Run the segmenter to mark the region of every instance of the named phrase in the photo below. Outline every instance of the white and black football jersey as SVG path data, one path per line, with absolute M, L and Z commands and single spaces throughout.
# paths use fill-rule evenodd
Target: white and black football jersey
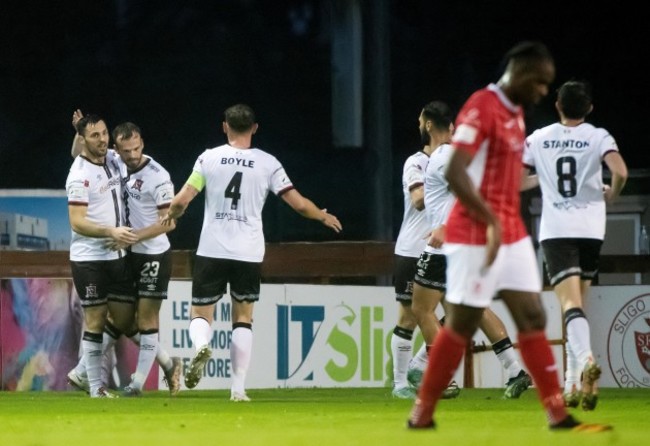
M 429 231 L 440 226 L 446 222 L 447 218 L 455 199 L 455 197 L 449 188 L 449 185 L 445 177 L 445 171 L 453 150 L 452 146 L 448 144 L 443 144 L 433 151 L 429 159 L 424 176 L 425 208 Z M 443 250 L 432 247 L 427 244 L 424 251 L 439 254 L 443 254 Z
M 109 149 L 104 164 L 96 164 L 81 156 L 76 157 L 70 169 L 66 182 L 66 189 L 69 206 L 87 206 L 87 219 L 98 224 L 111 227 L 123 226 L 123 203 L 121 193 L 121 179 L 119 165 L 119 157 Z M 124 250 L 114 251 L 106 248 L 106 238 L 87 237 L 72 231 L 70 250 L 70 260 L 78 261 L 114 260 L 126 254 Z
M 253 262 L 262 262 L 265 250 L 265 241 L 263 232 L 262 211 L 269 192 L 280 195 L 294 187 L 280 162 L 272 155 L 257 148 L 239 149 L 226 144 L 203 152 L 198 158 L 192 170 L 202 176 L 205 182 L 205 196 L 204 219 L 197 254 L 201 256 Z
M 137 229 L 144 228 L 156 223 L 159 219 L 158 213 L 160 209 L 168 208 L 174 195 L 174 187 L 169 174 L 159 163 L 147 155 L 143 155 L 145 161 L 136 171 L 128 172 L 125 164 L 121 162 L 121 169 L 124 180 L 123 197 L 125 205 L 125 219 L 127 225 Z M 132 245 L 131 252 L 145 254 L 161 254 L 171 247 L 166 233 L 157 236 Z
M 423 151 L 419 151 L 408 157 L 403 166 L 402 183 L 404 206 L 403 218 L 397 239 L 395 245 L 395 254 L 402 256 L 419 258 L 426 245 L 426 235 L 429 229 L 426 219 L 425 212 L 417 210 L 412 204 L 410 196 L 410 191 L 414 188 L 423 186 L 424 178 L 424 172 L 429 159 L 429 155 Z
M 606 222 L 606 206 L 603 193 L 602 162 L 605 155 L 611 151 L 618 151 L 617 145 L 613 137 L 604 129 L 585 123 L 572 127 L 565 126 L 559 123 L 554 123 L 532 133 L 526 140 L 522 162 L 525 166 L 536 169 L 542 194 L 542 209 L 539 236 L 539 241 L 551 238 L 583 238 L 604 239 Z

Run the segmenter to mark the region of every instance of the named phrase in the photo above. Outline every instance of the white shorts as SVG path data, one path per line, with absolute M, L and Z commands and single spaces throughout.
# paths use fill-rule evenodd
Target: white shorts
M 500 290 L 508 290 L 540 293 L 542 285 L 536 257 L 530 237 L 526 237 L 514 243 L 501 246 L 494 262 L 490 268 L 483 268 L 485 260 L 485 246 L 448 243 L 444 245 L 447 258 L 447 290 L 445 298 L 449 303 L 460 304 L 480 308 L 485 308 L 489 306 L 492 300 Z

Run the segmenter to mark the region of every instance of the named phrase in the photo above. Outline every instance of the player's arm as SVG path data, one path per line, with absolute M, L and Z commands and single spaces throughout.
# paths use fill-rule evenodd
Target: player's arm
M 320 221 L 324 225 L 338 233 L 343 229 L 337 217 L 327 212 L 327 209 L 320 209 L 310 200 L 302 195 L 295 189 L 290 189 L 281 195 L 282 199 L 298 213 L 303 217 Z
M 471 155 L 463 150 L 454 150 L 447 165 L 445 176 L 451 190 L 459 200 L 477 220 L 484 222 L 487 226 L 487 243 L 486 266 L 490 266 L 496 257 L 497 252 L 501 242 L 501 232 L 500 223 L 488 205 L 483 199 L 475 187 L 466 171 L 467 167 L 471 161 Z
M 175 195 L 170 204 L 168 212 L 164 215 L 160 221 L 161 225 L 168 226 L 174 224 L 174 220 L 180 218 L 185 212 L 190 203 L 198 194 L 203 188 L 205 184 L 204 178 L 197 172 L 193 172 L 179 192 Z
M 534 173 L 530 167 L 524 166 L 521 173 L 521 183 L 519 186 L 519 190 L 523 192 L 523 191 L 535 188 L 535 187 L 539 186 L 539 177 Z
M 81 154 L 83 150 L 83 138 L 77 133 L 76 128 L 76 124 L 83 116 L 83 114 L 79 108 L 73 112 L 72 119 L 72 125 L 75 130 L 75 137 L 74 137 L 71 149 L 71 156 L 74 158 Z
M 443 224 L 432 230 L 427 241 L 427 245 L 431 246 L 435 248 L 440 249 L 445 241 L 445 235 L 447 232 L 447 225 Z
M 419 211 L 421 211 L 425 208 L 424 197 L 424 186 L 421 184 L 419 184 L 410 189 L 409 192 L 410 199 L 413 207 Z
M 139 241 L 150 239 L 162 234 L 169 232 L 175 229 L 176 225 L 175 221 L 172 219 L 169 224 L 163 225 L 162 222 L 164 218 L 168 215 L 168 208 L 158 209 L 158 214 L 159 220 L 155 223 L 144 228 L 134 230 L 134 232 L 138 237 Z
M 628 170 L 625 162 L 618 151 L 611 151 L 604 156 L 604 161 L 612 175 L 610 187 L 605 189 L 604 193 L 606 202 L 611 203 L 619 196 L 628 178 Z
M 137 242 L 138 238 L 131 228 L 123 226 L 119 227 L 112 227 L 98 224 L 87 219 L 87 206 L 83 206 L 69 205 L 69 218 L 72 230 L 79 234 L 87 237 L 100 238 L 111 238 L 116 242 L 122 244 L 129 245 Z

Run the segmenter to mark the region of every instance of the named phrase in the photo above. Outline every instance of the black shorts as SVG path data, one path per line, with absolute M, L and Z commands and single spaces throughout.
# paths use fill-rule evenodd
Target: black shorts
M 425 252 L 423 252 L 420 257 L 417 263 L 417 267 L 414 279 L 415 283 L 423 287 L 430 289 L 438 290 L 444 293 L 446 290 L 446 256 L 441 254 L 436 254 Z
M 168 287 L 171 276 L 172 266 L 172 258 L 171 251 L 169 250 L 161 254 L 149 254 L 131 253 L 131 266 L 132 274 L 138 294 L 138 298 L 143 298 L 158 299 L 162 300 L 167 299 Z
M 80 298 L 82 307 L 88 307 L 107 304 L 109 300 L 118 302 L 135 303 L 135 290 L 127 256 L 119 259 L 96 261 L 71 261 L 72 278 L 76 291 Z
M 598 272 L 600 251 L 602 246 L 603 241 L 596 239 L 574 238 L 558 238 L 554 239 L 548 239 L 541 242 L 545 263 L 550 285 L 555 286 L 567 277 L 572 276 L 579 275 L 582 280 L 591 280 L 595 278 Z
M 193 270 L 192 297 L 192 304 L 198 306 L 214 304 L 226 293 L 228 283 L 230 287 L 230 294 L 233 299 L 239 301 L 255 302 L 259 300 L 261 276 L 261 263 L 240 261 L 228 259 L 220 259 L 200 256 L 196 255 Z
M 394 268 L 393 283 L 395 292 L 396 300 L 400 302 L 411 302 L 413 290 L 413 280 L 416 270 L 417 258 L 394 255 Z

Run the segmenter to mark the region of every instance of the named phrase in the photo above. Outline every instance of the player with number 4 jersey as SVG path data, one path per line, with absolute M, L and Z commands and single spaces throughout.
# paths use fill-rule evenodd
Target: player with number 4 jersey
M 197 253 L 202 256 L 224 258 L 252 262 L 259 262 L 263 260 L 265 246 L 262 222 L 262 210 L 269 191 L 280 197 L 294 187 L 281 164 L 273 155 L 256 148 L 242 149 L 225 144 L 218 147 L 204 151 L 195 163 L 191 180 L 199 189 L 204 187 L 209 191 L 219 191 L 209 195 L 205 202 L 203 225 Z
M 265 243 L 262 222 L 262 210 L 269 192 L 276 194 L 303 217 L 320 221 L 324 225 L 338 233 L 342 228 L 337 217 L 318 207 L 295 189 L 279 161 L 273 156 L 259 149 L 251 147 L 252 137 L 258 129 L 253 110 L 248 105 L 238 104 L 227 109 L 222 127 L 228 139 L 227 144 L 202 152 L 197 160 L 192 173 L 181 190 L 172 201 L 167 216 L 162 220 L 162 224 L 171 224 L 184 213 L 190 202 L 205 188 L 204 220 L 193 271 L 191 318 L 189 332 L 196 353 L 185 375 L 185 383 L 188 388 L 196 387 L 203 375 L 204 367 L 211 357 L 212 325 L 215 305 L 226 292 L 229 284 L 232 301 L 232 335 L 230 349 L 232 371 L 231 400 L 235 402 L 250 402 L 245 390 L 245 380 L 252 353 L 252 326 L 254 302 L 259 300 L 262 262 L 265 250 Z

